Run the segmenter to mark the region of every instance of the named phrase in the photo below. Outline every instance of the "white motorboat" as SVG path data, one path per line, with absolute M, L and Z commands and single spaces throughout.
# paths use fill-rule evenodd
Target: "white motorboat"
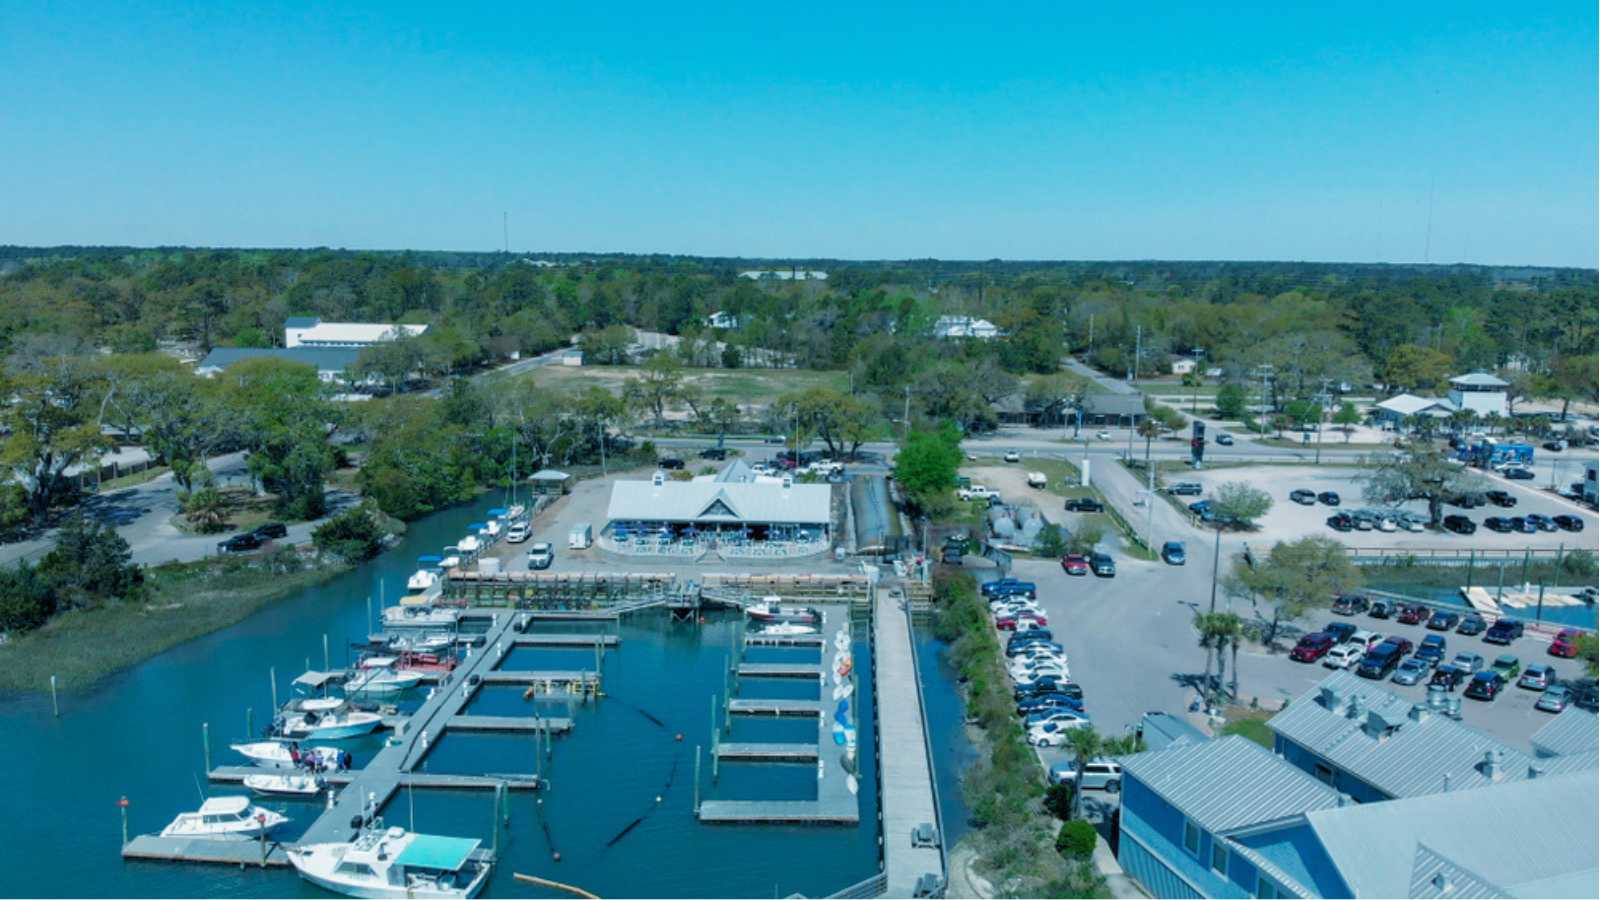
M 236 840 L 255 839 L 288 822 L 288 817 L 262 807 L 251 806 L 248 798 L 241 796 L 227 796 L 206 799 L 198 811 L 180 814 L 160 833 L 163 837 L 199 838 L 217 840 Z
M 407 580 L 407 593 L 419 594 L 424 593 L 439 583 L 439 577 L 437 571 L 429 568 L 423 568 L 415 571 Z
M 425 676 L 423 672 L 411 670 L 398 670 L 394 668 L 399 661 L 398 657 L 383 656 L 368 658 L 361 663 L 356 673 L 345 683 L 344 690 L 347 696 L 389 696 L 414 688 L 422 682 Z
M 813 635 L 817 633 L 816 626 L 795 622 L 778 622 L 766 625 L 757 633 L 768 636 L 790 636 Z
M 819 618 L 817 610 L 807 607 L 781 604 L 779 596 L 767 596 L 761 601 L 746 607 L 746 615 L 753 620 L 760 622 L 799 622 L 806 623 L 817 622 Z
M 388 645 L 391 650 L 400 652 L 423 653 L 439 653 L 447 651 L 453 647 L 455 640 L 452 636 L 441 634 L 398 636 L 391 640 Z
M 397 827 L 383 828 L 381 820 L 374 820 L 373 826 L 361 832 L 354 841 L 302 845 L 286 852 L 292 865 L 304 879 L 327 890 L 350 897 L 371 898 L 471 898 L 481 891 L 492 867 L 492 859 L 479 850 L 479 840 L 419 834 Z
M 302 700 L 287 710 L 280 720 L 279 732 L 283 737 L 293 740 L 338 740 L 367 734 L 377 729 L 383 720 L 381 714 L 353 709 L 346 700 L 335 698 Z
M 296 744 L 279 741 L 264 741 L 231 745 L 231 749 L 246 757 L 255 766 L 274 769 L 287 769 L 308 768 L 319 771 L 338 769 L 343 751 L 330 747 L 299 748 Z
M 383 611 L 383 624 L 385 628 L 426 628 L 430 629 L 453 628 L 457 625 L 461 614 L 459 609 L 418 604 L 420 605 L 403 605 L 386 607 Z
M 292 775 L 263 773 L 244 776 L 242 784 L 258 795 L 273 796 L 308 797 L 314 796 L 326 788 L 326 783 L 320 778 L 308 775 Z
M 467 535 L 457 542 L 456 548 L 461 556 L 472 556 L 481 550 L 483 546 L 483 542 L 475 535 Z

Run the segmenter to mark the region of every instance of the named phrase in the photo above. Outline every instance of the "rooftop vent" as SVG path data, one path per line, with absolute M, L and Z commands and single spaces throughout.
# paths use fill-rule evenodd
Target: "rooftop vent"
M 1350 719 L 1355 720 L 1360 719 L 1365 710 L 1363 701 L 1359 694 L 1354 694 L 1349 698 L 1346 716 Z
M 1339 708 L 1340 702 L 1340 696 L 1338 691 L 1334 686 L 1328 685 L 1323 685 L 1320 690 L 1318 701 L 1325 708 L 1331 711 L 1335 711 Z
M 1412 721 L 1420 723 L 1427 721 L 1430 717 L 1432 713 L 1431 705 L 1432 701 L 1431 695 L 1428 703 L 1421 703 L 1413 704 L 1409 711 L 1409 717 Z
M 1483 761 L 1479 764 L 1479 771 L 1487 778 L 1495 782 L 1501 781 L 1504 776 L 1504 753 L 1500 750 L 1489 750 L 1485 752 Z
M 666 479 L 665 471 L 657 470 L 652 476 L 651 481 L 654 487 L 659 487 L 663 486 Z

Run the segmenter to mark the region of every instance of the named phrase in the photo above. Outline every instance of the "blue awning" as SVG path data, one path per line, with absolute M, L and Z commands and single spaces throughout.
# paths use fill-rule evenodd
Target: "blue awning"
M 414 836 L 396 861 L 398 865 L 409 868 L 421 868 L 452 872 L 460 870 L 480 844 L 480 840 L 418 834 Z

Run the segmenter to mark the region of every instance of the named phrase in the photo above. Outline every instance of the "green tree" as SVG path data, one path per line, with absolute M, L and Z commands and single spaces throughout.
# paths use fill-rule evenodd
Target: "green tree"
M 1453 361 L 1449 355 L 1429 348 L 1413 344 L 1402 344 L 1393 348 L 1384 360 L 1381 376 L 1385 383 L 1391 390 L 1408 391 L 1418 390 L 1433 391 L 1449 377 Z
M 381 383 L 391 393 L 399 393 L 409 378 L 423 367 L 425 359 L 424 346 L 419 338 L 399 334 L 392 339 L 379 341 L 361 349 L 352 367 L 352 375 L 358 383 Z
M 1140 421 L 1137 427 L 1137 432 L 1139 436 L 1144 438 L 1146 442 L 1145 465 L 1148 470 L 1151 463 L 1151 448 L 1153 440 L 1161 433 L 1161 425 L 1152 418 L 1147 416 Z
M 1220 418 L 1234 420 L 1240 419 L 1244 416 L 1247 400 L 1246 390 L 1238 383 L 1226 383 L 1219 388 L 1216 397 L 1216 409 Z
M 335 412 L 324 399 L 324 389 L 313 367 L 271 358 L 259 358 L 238 362 L 219 378 L 225 382 L 226 401 L 243 415 L 243 439 L 251 451 L 246 465 L 264 489 L 276 497 L 278 511 L 295 518 L 308 519 L 319 517 L 325 508 L 323 482 L 334 461 L 326 440 Z
M 1361 572 L 1350 560 L 1347 548 L 1336 540 L 1324 537 L 1308 537 L 1296 541 L 1276 543 L 1264 559 L 1258 557 L 1253 565 L 1242 559 L 1238 560 L 1224 583 L 1224 589 L 1232 596 L 1267 602 L 1273 610 L 1262 642 L 1269 645 L 1274 641 L 1283 622 L 1297 620 L 1308 611 L 1325 607 L 1337 596 L 1355 590 L 1362 582 Z
M 635 339 L 633 329 L 623 325 L 614 325 L 608 327 L 586 331 L 579 336 L 579 346 L 583 353 L 585 363 L 591 365 L 619 365 L 629 363 L 631 350 Z
M 357 506 L 336 515 L 313 530 L 313 544 L 319 551 L 333 555 L 348 563 L 353 564 L 374 558 L 382 551 L 385 533 L 371 513 L 364 506 Z
M 1104 538 L 1106 530 L 1096 522 L 1081 525 L 1071 532 L 1067 540 L 1065 549 L 1069 552 L 1085 554 L 1093 552 Z
M 1367 472 L 1363 486 L 1363 495 L 1367 500 L 1387 505 L 1392 505 L 1411 500 L 1425 500 L 1428 504 L 1431 525 L 1437 527 L 1442 519 L 1443 504 L 1448 499 L 1462 495 L 1482 492 L 1482 483 L 1479 477 L 1446 458 L 1431 445 L 1423 441 L 1411 441 L 1402 445 L 1397 452 L 1378 454 L 1368 457 L 1365 462 Z
M 1245 529 L 1254 529 L 1257 519 L 1269 512 L 1273 501 L 1268 493 L 1245 482 L 1227 482 L 1217 488 L 1212 506 L 1214 514 L 1219 524 Z
M 224 530 L 227 525 L 227 503 L 223 495 L 209 480 L 192 491 L 180 492 L 179 497 L 180 507 L 185 518 L 201 533 L 213 533 Z
M 666 406 L 681 397 L 684 385 L 682 366 L 671 354 L 659 351 L 649 357 L 641 367 L 639 376 L 628 379 L 624 386 L 624 397 L 630 404 L 652 415 L 656 429 L 664 427 Z
M 1036 544 L 1036 551 L 1045 557 L 1059 557 L 1064 551 L 1066 546 L 1061 527 L 1054 523 L 1046 523 L 1039 531 Z
M 57 532 L 55 547 L 39 562 L 38 573 L 50 586 L 58 610 L 96 607 L 105 599 L 131 599 L 142 593 L 143 571 L 131 562 L 131 551 L 127 542 L 113 528 L 79 513 L 68 517 Z
M 1594 678 L 1600 671 L 1600 662 L 1597 662 L 1597 650 L 1600 646 L 1595 635 L 1586 633 L 1579 635 L 1576 642 L 1577 657 L 1583 664 L 1588 675 Z
M 947 508 L 950 504 L 956 476 L 962 457 L 959 444 L 961 432 L 949 424 L 935 430 L 919 429 L 910 432 L 898 451 L 895 462 L 894 475 L 911 504 L 921 510 L 930 511 Z
M 25 560 L 13 568 L 0 568 L 0 632 L 22 633 L 43 626 L 55 612 L 55 598 L 47 581 Z
M 705 413 L 705 422 L 717 436 L 717 446 L 722 448 L 727 433 L 738 422 L 739 414 L 739 406 L 724 398 L 718 397 L 712 399 L 707 405 Z
M 70 467 L 94 461 L 114 444 L 101 430 L 106 398 L 104 382 L 88 362 L 74 357 L 55 356 L 34 360 L 13 359 L 9 370 L 0 381 L 0 390 L 11 399 L 0 408 L 0 464 L 9 466 L 18 482 L 24 486 L 34 522 L 42 525 L 52 504 L 71 491 Z
M 1086 860 L 1091 857 L 1098 841 L 1098 834 L 1091 823 L 1081 820 L 1074 820 L 1063 823 L 1059 830 L 1055 845 L 1058 852 L 1069 859 Z
M 1354 404 L 1348 401 L 1343 401 L 1332 417 L 1333 423 L 1339 426 L 1344 435 L 1346 444 L 1350 441 L 1353 427 L 1360 423 L 1362 417 Z

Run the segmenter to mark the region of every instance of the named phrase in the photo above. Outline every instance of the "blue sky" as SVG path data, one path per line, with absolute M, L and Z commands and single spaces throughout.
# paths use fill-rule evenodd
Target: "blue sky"
M 1085 3 L 879 6 L 735 4 L 243 4 L 144 2 L 10 3 L 0 31 L 0 242 L 499 249 L 502 211 L 509 213 L 512 249 L 858 258 L 1278 259 L 1597 264 L 1596 15 L 1595 3 L 1151 4 L 1119 11 Z

